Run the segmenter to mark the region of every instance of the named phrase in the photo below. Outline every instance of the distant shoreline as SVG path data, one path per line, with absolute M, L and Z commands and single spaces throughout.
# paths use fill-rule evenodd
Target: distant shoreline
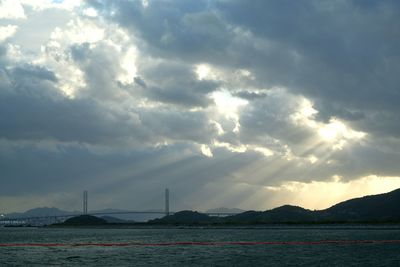
M 400 222 L 385 222 L 373 223 L 369 222 L 359 223 L 352 223 L 347 222 L 343 223 L 320 223 L 316 224 L 304 223 L 285 223 L 257 224 L 237 224 L 233 225 L 213 224 L 162 224 L 158 225 L 154 224 L 116 224 L 94 225 L 53 225 L 39 226 L 38 228 L 70 229 L 199 229 L 197 230 L 206 229 L 214 229 L 218 230 L 231 229 L 249 230 L 276 229 L 316 229 L 327 230 L 331 229 L 342 230 L 375 230 L 379 229 L 386 230 L 400 230 Z

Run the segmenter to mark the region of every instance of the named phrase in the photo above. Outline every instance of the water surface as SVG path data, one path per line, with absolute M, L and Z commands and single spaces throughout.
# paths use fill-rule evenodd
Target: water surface
M 364 226 L 360 225 L 348 227 L 339 226 L 297 227 L 241 228 L 217 229 L 213 228 L 165 229 L 120 229 L 34 228 L 0 228 L 0 244 L 37 243 L 41 244 L 56 243 L 66 245 L 58 247 L 54 246 L 44 247 L 26 246 L 18 247 L 8 246 L 0 247 L 0 266 L 164 266 L 345 266 L 400 266 L 400 243 L 307 244 L 307 242 L 330 240 L 353 241 L 374 240 L 378 241 L 387 240 L 400 240 L 400 228 L 391 226 L 384 227 L 378 226 Z M 106 243 L 129 243 L 152 244 L 183 242 L 305 242 L 305 244 L 223 245 L 190 245 L 106 247 L 98 246 L 74 246 L 74 244 L 91 243 L 101 244 Z

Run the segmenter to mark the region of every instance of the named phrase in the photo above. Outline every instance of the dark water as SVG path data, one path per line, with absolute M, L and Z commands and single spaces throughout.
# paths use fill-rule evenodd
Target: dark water
M 179 266 L 400 266 L 400 243 L 357 243 L 355 244 L 293 244 L 200 246 L 192 245 L 160 246 L 97 247 L 93 246 L 29 247 L 0 247 L 0 266 Z M 113 243 L 128 242 L 151 243 L 184 242 L 272 241 L 301 241 L 344 240 L 400 240 L 400 227 L 376 227 L 358 226 L 356 227 L 280 227 L 264 229 L 203 229 L 199 228 L 189 229 L 60 229 L 38 228 L 0 228 L 0 244 L 19 243 L 60 243 L 65 244 L 88 243 Z

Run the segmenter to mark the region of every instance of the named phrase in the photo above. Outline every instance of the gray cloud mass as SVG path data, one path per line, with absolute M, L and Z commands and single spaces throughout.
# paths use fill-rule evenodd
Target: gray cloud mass
M 41 10 L 24 3 L 27 18 L 23 20 L 0 18 L 0 203 L 0 213 L 30 208 L 16 199 L 44 197 L 52 206 L 51 194 L 73 194 L 86 189 L 99 198 L 92 208 L 157 208 L 162 206 L 162 189 L 168 186 L 174 194 L 176 208 L 204 209 L 220 206 L 260 209 L 271 207 L 275 197 L 262 195 L 263 190 L 275 190 L 286 183 L 296 182 L 306 185 L 315 182 L 330 183 L 335 176 L 344 184 L 371 175 L 399 177 L 400 119 L 399 113 L 400 27 L 400 1 L 361 1 L 217 0 L 139 1 L 88 0 L 70 10 L 51 7 Z M 42 13 L 58 19 L 44 27 Z M 15 25 L 15 33 L 9 31 L 8 25 Z M 25 35 L 36 30 L 37 36 Z

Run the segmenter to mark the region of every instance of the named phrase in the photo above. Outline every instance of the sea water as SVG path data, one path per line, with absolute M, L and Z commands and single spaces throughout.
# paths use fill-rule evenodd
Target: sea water
M 40 228 L 0 228 L 0 255 L 0 266 L 164 266 L 400 266 L 400 242 L 386 243 L 381 241 L 400 240 L 400 226 L 359 226 L 313 226 L 295 227 L 289 226 L 233 228 L 206 228 L 202 227 L 184 228 L 151 229 L 147 228 L 133 229 Z M 141 244 L 129 246 L 92 246 L 89 244 L 128 244 L 126 243 Z M 346 242 L 329 243 L 318 241 L 357 241 L 353 243 Z M 28 244 L 49 244 L 49 246 L 32 246 Z M 250 242 L 241 244 L 232 244 L 228 242 Z M 370 243 L 357 242 L 359 241 L 378 241 Z M 260 244 L 254 242 L 272 242 Z M 13 244 L 22 244 L 22 246 L 13 246 Z M 194 242 L 184 244 L 179 242 Z

